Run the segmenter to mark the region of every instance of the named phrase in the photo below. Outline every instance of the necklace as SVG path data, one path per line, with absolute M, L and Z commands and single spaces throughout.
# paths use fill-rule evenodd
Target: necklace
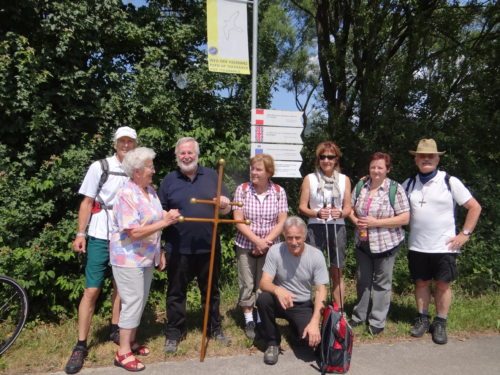
M 427 203 L 425 200 L 424 188 L 422 187 L 421 193 L 422 197 L 420 201 L 417 203 L 420 203 L 420 207 L 424 207 L 422 206 Z

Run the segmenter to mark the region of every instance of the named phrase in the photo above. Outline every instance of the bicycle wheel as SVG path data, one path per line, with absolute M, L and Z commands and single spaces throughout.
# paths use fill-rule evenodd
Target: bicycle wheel
M 19 335 L 26 321 L 28 312 L 28 301 L 26 292 L 17 282 L 10 278 L 5 276 L 0 276 L 0 356 L 12 345 Z

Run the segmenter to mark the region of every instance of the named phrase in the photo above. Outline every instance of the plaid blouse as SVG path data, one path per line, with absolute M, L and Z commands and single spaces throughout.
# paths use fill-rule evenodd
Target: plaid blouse
M 250 228 L 252 232 L 261 238 L 265 238 L 277 224 L 279 213 L 288 212 L 288 206 L 286 193 L 282 187 L 270 181 L 263 201 L 261 203 L 251 182 L 239 185 L 235 192 L 234 201 L 243 202 L 243 207 L 234 206 L 232 210 L 243 210 L 244 218 L 251 220 Z M 254 244 L 238 230 L 236 237 L 235 244 L 239 247 L 246 249 L 252 249 Z M 274 243 L 279 242 L 279 237 L 275 239 Z
M 356 199 L 354 189 L 352 195 L 352 202 L 353 208 L 357 217 L 370 216 L 377 218 L 386 218 L 395 216 L 410 211 L 409 203 L 405 191 L 402 186 L 398 183 L 394 205 L 394 209 L 391 205 L 389 197 L 390 178 L 386 178 L 382 184 L 378 189 L 375 197 L 372 197 L 368 212 L 365 211 L 368 204 L 371 178 L 364 184 L 357 199 Z M 389 250 L 393 248 L 403 241 L 404 237 L 404 231 L 402 227 L 391 228 L 379 227 L 368 228 L 368 233 L 370 249 L 371 253 L 381 253 Z M 356 229 L 356 244 L 360 244 L 359 234 Z

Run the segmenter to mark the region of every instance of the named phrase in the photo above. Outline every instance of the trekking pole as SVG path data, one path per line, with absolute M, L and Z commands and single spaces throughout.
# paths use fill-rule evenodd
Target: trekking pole
M 331 267 L 330 250 L 329 240 L 328 225 L 328 219 L 325 219 L 325 230 L 327 257 L 327 262 L 328 266 L 329 270 Z M 332 288 L 333 284 L 332 274 L 331 274 L 330 269 L 328 273 L 329 273 L 330 288 Z M 328 201 L 325 197 L 324 200 L 323 205 L 326 209 L 328 205 Z M 332 293 L 333 295 L 333 290 Z
M 338 246 L 337 229 L 337 220 L 333 218 L 334 224 L 335 242 L 335 246 L 337 265 L 337 272 L 339 283 L 338 288 L 339 286 L 340 307 L 341 313 L 344 314 L 343 303 L 343 299 L 341 287 L 341 279 L 342 277 L 340 269 L 339 252 Z M 332 195 L 331 201 L 332 199 L 332 207 L 337 207 L 336 202 L 335 204 L 335 199 Z

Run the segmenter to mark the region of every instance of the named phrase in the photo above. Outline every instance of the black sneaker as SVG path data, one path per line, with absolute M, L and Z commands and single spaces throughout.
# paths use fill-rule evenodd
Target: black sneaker
M 165 342 L 164 352 L 168 354 L 172 354 L 176 352 L 179 344 L 180 340 L 170 339 L 167 338 Z
M 255 329 L 256 329 L 256 325 L 254 321 L 248 321 L 250 322 L 246 323 L 244 331 L 247 338 L 252 340 L 255 339 L 256 334 Z
M 414 324 L 410 331 L 410 335 L 413 337 L 421 337 L 426 333 L 429 331 L 430 325 L 429 316 L 427 315 L 420 315 L 415 318 Z
M 74 374 L 79 372 L 83 368 L 84 361 L 88 354 L 88 348 L 81 346 L 75 346 L 69 359 L 65 367 L 64 371 L 68 374 Z
M 349 319 L 348 322 L 349 326 L 352 328 L 360 326 L 364 324 L 364 322 L 360 321 L 356 321 L 352 319 Z
M 117 345 L 120 345 L 120 330 L 118 329 L 116 329 L 112 331 L 111 332 L 109 337 L 110 341 L 111 341 Z
M 230 346 L 232 342 L 230 337 L 225 335 L 224 334 L 222 330 L 217 330 L 219 331 L 216 331 L 211 334 L 211 338 L 219 342 L 224 346 L 230 347 L 228 346 Z
M 440 320 L 434 319 L 431 326 L 430 325 L 430 330 L 432 334 L 432 339 L 434 343 L 442 345 L 447 343 L 446 320 Z
M 381 334 L 384 330 L 384 328 L 382 327 L 375 327 L 371 325 L 369 325 L 368 330 L 369 333 L 374 336 Z
M 269 345 L 264 354 L 264 363 L 269 365 L 273 365 L 277 363 L 278 361 L 279 353 L 280 351 L 279 346 L 273 345 Z

